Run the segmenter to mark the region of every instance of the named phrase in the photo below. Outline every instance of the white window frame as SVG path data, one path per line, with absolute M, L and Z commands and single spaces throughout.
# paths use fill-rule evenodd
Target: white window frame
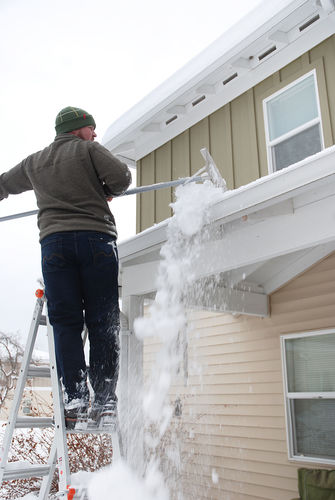
M 272 153 L 272 147 L 284 141 L 317 124 L 320 124 L 320 130 L 321 150 L 325 149 L 324 141 L 324 137 L 322 123 L 321 111 L 317 78 L 316 72 L 315 68 L 299 78 L 269 96 L 263 100 L 263 108 L 265 131 L 268 166 L 269 174 L 278 171 L 274 169 Z M 269 131 L 269 123 L 267 107 L 267 103 L 292 87 L 293 87 L 305 79 L 312 75 L 314 76 L 314 80 L 318 113 L 318 117 L 276 138 L 277 139 L 270 140 Z
M 294 455 L 294 432 L 293 428 L 294 424 L 294 417 L 292 410 L 291 401 L 298 399 L 335 399 L 335 392 L 308 392 L 290 393 L 288 390 L 288 383 L 286 357 L 285 342 L 287 340 L 312 336 L 331 334 L 335 334 L 335 329 L 324 329 L 326 330 L 321 330 L 296 334 L 289 334 L 280 336 L 281 346 L 282 365 L 284 390 L 285 406 L 286 430 L 288 453 L 288 459 L 291 461 L 295 461 L 331 465 L 335 465 L 335 459 L 331 459 L 298 455 Z

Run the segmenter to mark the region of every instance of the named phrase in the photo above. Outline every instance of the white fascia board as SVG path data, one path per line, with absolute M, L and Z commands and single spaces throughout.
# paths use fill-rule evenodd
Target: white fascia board
M 140 133 L 141 129 L 163 111 L 176 104 L 176 100 L 191 89 L 206 83 L 206 78 L 223 66 L 264 35 L 300 7 L 311 2 L 308 0 L 278 0 L 270 2 L 265 1 L 245 18 L 225 33 L 215 42 L 141 101 L 109 127 L 103 138 L 103 143 L 109 150 L 113 151 L 123 143 L 135 142 L 135 147 L 131 152 L 133 159 L 138 160 L 214 111 L 255 85 L 335 32 L 334 13 L 319 21 L 316 26 L 309 28 L 291 44 L 275 53 L 271 57 L 239 77 L 216 95 L 209 95 L 206 100 L 180 119 L 176 120 L 166 128 L 155 134 Z
M 211 223 L 224 225 L 241 219 L 257 212 L 263 212 L 265 219 L 267 209 L 273 215 L 273 206 L 278 205 L 290 199 L 304 195 L 305 199 L 304 204 L 308 204 L 308 192 L 314 202 L 316 189 L 324 188 L 335 182 L 335 145 L 278 172 L 263 177 L 243 187 L 224 193 L 221 200 L 212 206 L 210 218 Z M 134 259 L 157 252 L 166 239 L 166 232 L 168 220 L 166 220 L 119 244 L 119 253 L 121 264 L 125 266 L 130 265 Z M 276 217 L 284 219 L 290 215 L 285 213 Z M 250 261 L 244 264 L 249 265 Z

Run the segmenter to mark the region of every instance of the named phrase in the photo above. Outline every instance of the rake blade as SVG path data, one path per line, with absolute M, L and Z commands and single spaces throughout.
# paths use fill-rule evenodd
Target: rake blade
M 221 175 L 216 165 L 207 148 L 202 148 L 200 151 L 206 163 L 205 167 L 211 181 L 215 186 L 221 188 L 225 191 L 227 190 L 227 185 L 225 180 Z

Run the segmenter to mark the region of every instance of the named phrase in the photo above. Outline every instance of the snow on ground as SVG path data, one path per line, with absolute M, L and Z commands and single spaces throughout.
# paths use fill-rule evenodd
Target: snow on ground
M 23 497 L 20 497 L 12 500 L 36 500 L 38 497 L 32 494 L 28 494 Z
M 144 478 L 137 475 L 134 471 L 130 469 L 126 463 L 120 461 L 112 466 L 103 469 L 93 474 L 93 476 L 88 486 L 89 500 L 113 499 L 124 500 L 169 500 L 169 494 L 161 474 L 158 470 L 156 466 L 153 465 L 148 469 Z

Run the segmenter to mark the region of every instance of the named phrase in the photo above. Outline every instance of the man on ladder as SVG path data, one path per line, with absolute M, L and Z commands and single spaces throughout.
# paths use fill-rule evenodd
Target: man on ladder
M 37 199 L 43 274 L 50 322 L 53 327 L 58 373 L 63 383 L 65 395 L 65 422 L 68 429 L 74 429 L 78 421 L 83 422 L 88 418 L 98 424 L 102 419 L 115 417 L 117 401 L 115 393 L 118 375 L 119 357 L 118 260 L 116 242 L 117 235 L 114 218 L 108 207 L 108 201 L 126 191 L 131 181 L 131 175 L 127 165 L 121 162 L 99 143 L 95 142 L 95 122 L 92 115 L 79 108 L 67 107 L 59 112 L 56 118 L 56 136 L 54 142 L 43 150 L 29 156 L 12 169 L 0 176 L 0 199 L 29 190 L 34 190 Z M 89 365 L 89 379 L 94 392 L 94 398 L 90 405 L 82 335 L 84 321 L 87 326 L 90 344 Z

